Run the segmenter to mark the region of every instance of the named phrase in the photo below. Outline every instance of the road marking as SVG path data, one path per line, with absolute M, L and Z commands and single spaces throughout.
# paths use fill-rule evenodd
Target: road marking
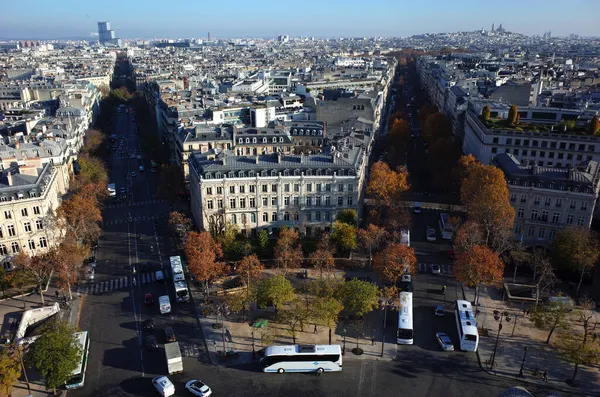
M 375 390 L 376 380 L 377 370 L 377 366 L 378 362 L 377 361 L 373 361 L 372 376 L 371 383 L 371 387 L 369 396 L 374 396 Z
M 361 368 L 359 378 L 359 382 L 357 388 L 357 397 L 361 397 L 362 395 L 362 390 L 364 381 L 365 373 L 365 368 L 367 364 L 367 362 L 366 361 L 362 361 L 361 364 Z

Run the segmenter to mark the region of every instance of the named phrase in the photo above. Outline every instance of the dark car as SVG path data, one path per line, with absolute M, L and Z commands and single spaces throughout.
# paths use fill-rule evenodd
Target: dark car
M 153 319 L 148 319 L 143 322 L 143 328 L 145 331 L 149 331 L 154 330 L 154 323 Z
M 149 271 L 151 267 L 151 266 L 150 262 L 144 262 L 142 265 L 142 271 L 145 272 Z
M 176 340 L 176 338 L 173 329 L 170 327 L 165 327 L 163 330 L 165 343 L 170 342 L 175 342 Z
M 144 304 L 147 305 L 151 305 L 155 302 L 154 301 L 153 297 L 151 293 L 146 293 L 144 296 Z
M 154 351 L 158 349 L 158 345 L 156 337 L 154 335 L 150 335 L 145 337 L 145 344 L 148 351 Z

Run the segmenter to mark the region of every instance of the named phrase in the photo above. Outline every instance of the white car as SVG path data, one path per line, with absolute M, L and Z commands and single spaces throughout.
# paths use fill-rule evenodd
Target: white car
M 427 241 L 434 242 L 432 241 L 436 241 L 436 231 L 434 228 L 428 227 L 427 226 L 426 235 Z
M 443 351 L 454 351 L 454 347 L 451 341 L 451 340 L 447 334 L 442 332 L 438 332 L 437 334 L 436 332 L 436 338 L 439 344 Z
M 152 383 L 157 391 L 161 396 L 166 397 L 173 396 L 175 393 L 175 388 L 172 382 L 165 376 L 158 376 L 152 379 Z
M 191 380 L 186 383 L 186 389 L 191 393 L 195 395 L 195 396 L 206 397 L 210 396 L 212 393 L 211 389 L 205 384 L 202 382 L 198 380 Z
M 437 275 L 441 274 L 441 270 L 440 265 L 436 264 L 432 264 L 431 267 L 431 273 L 433 274 L 437 274 Z

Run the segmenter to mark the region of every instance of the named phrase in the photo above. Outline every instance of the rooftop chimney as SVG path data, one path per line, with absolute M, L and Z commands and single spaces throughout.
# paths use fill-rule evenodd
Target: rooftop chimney
M 8 185 L 11 186 L 13 185 L 12 175 L 10 171 L 6 173 L 8 174 L 7 175 Z

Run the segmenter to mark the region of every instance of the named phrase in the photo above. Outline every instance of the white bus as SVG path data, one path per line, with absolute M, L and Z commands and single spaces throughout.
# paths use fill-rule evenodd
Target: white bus
M 185 302 L 189 302 L 189 293 L 187 285 L 185 278 L 184 271 L 180 256 L 170 256 L 171 271 L 172 273 L 176 300 L 178 303 Z
M 413 312 L 412 303 L 412 292 L 406 292 L 402 291 L 404 292 L 400 292 L 400 301 L 398 315 L 397 344 L 413 344 L 413 319 L 412 310 Z
M 478 336 L 478 331 L 476 322 L 472 308 L 471 303 L 465 300 L 456 300 L 455 316 L 458 334 L 460 342 L 460 349 L 463 351 L 475 352 L 477 350 L 479 337 Z
M 80 352 L 81 356 L 77 367 L 72 373 L 71 379 L 67 381 L 65 385 L 66 389 L 73 389 L 80 388 L 84 386 L 85 374 L 88 359 L 89 347 L 89 336 L 87 331 L 73 333 L 76 340 L 76 342 L 80 348 Z
M 290 372 L 315 372 L 319 374 L 326 372 L 335 372 L 342 371 L 342 354 L 340 345 L 292 345 L 288 346 L 268 346 L 265 350 L 265 354 L 261 361 L 264 372 L 275 372 L 279 373 Z
M 439 227 L 441 235 L 441 238 L 447 240 L 451 240 L 453 237 L 453 229 L 451 225 L 450 224 L 450 218 L 448 214 L 446 213 L 441 213 L 440 216 L 439 223 Z

